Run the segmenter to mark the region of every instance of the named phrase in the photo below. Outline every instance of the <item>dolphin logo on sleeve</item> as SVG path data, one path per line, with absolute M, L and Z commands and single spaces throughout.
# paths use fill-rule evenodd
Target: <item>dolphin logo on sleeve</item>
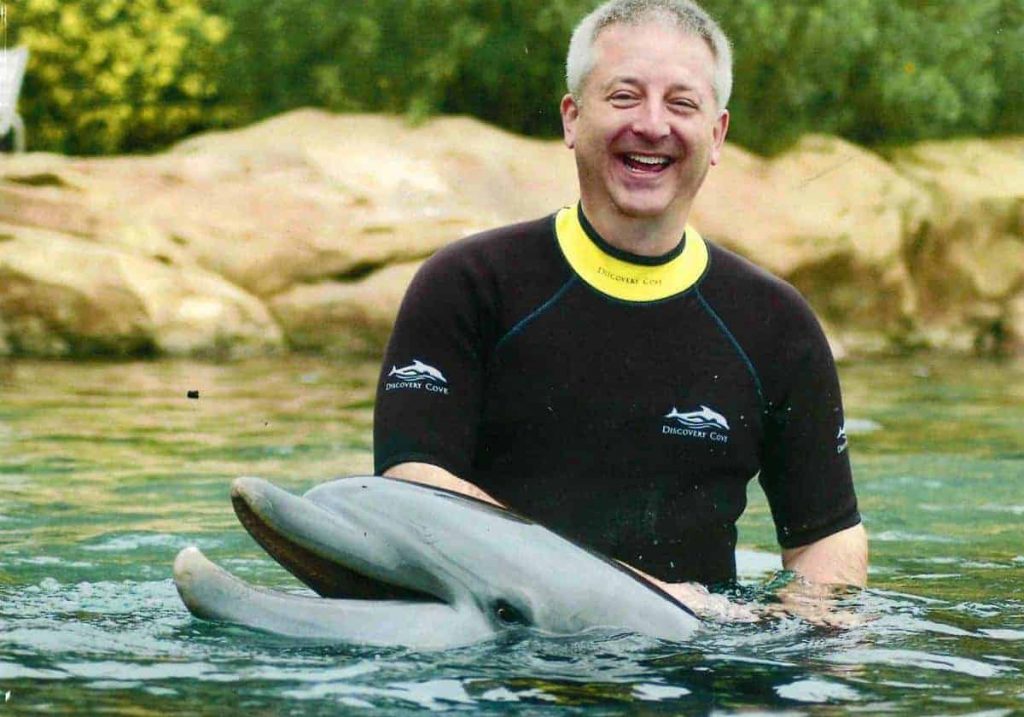
M 439 370 L 417 359 L 410 365 L 400 368 L 393 366 L 388 375 L 389 378 L 394 377 L 402 381 L 413 383 L 417 383 L 423 381 L 431 381 L 440 384 L 447 384 L 447 380 Z

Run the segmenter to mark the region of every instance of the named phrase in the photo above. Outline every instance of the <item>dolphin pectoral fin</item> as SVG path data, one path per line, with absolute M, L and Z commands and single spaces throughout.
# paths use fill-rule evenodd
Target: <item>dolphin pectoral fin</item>
M 419 649 L 442 649 L 474 643 L 491 637 L 495 632 L 480 613 L 467 606 L 458 608 L 439 602 L 426 602 L 330 599 L 292 594 L 253 586 L 212 563 L 194 546 L 182 550 L 175 559 L 173 572 L 175 585 L 184 604 L 196 618 L 239 625 L 282 636 L 335 641 L 374 646 L 392 646 L 399 644 Z

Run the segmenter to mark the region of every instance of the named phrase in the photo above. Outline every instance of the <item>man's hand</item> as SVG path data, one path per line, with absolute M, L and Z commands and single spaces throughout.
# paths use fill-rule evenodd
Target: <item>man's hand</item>
M 688 607 L 701 619 L 723 622 L 755 622 L 759 620 L 759 616 L 745 606 L 730 602 L 725 596 L 713 594 L 704 586 L 696 582 L 668 583 L 660 580 L 626 563 L 620 563 L 639 575 Z
M 761 619 L 757 614 L 745 605 L 729 601 L 725 596 L 711 593 L 705 586 L 695 582 L 681 583 L 665 583 L 652 578 L 648 578 L 653 582 L 688 607 L 702 619 L 717 622 L 727 623 L 734 622 L 756 622 Z
M 780 603 L 766 607 L 761 614 L 780 616 L 793 615 L 820 627 L 841 628 L 846 629 L 863 623 L 865 618 L 855 613 L 836 609 L 836 603 L 841 589 L 845 587 L 865 587 L 867 581 L 868 547 L 866 532 L 862 523 L 807 545 L 782 551 L 783 568 L 796 573 L 796 579 L 777 593 Z
M 842 596 L 843 591 L 840 587 L 809 582 L 798 575 L 793 581 L 786 585 L 775 594 L 778 599 L 777 603 L 766 605 L 758 609 L 759 614 L 768 617 L 797 617 L 814 626 L 835 629 L 849 629 L 871 621 L 872 617 L 848 610 L 838 609 L 837 602 Z

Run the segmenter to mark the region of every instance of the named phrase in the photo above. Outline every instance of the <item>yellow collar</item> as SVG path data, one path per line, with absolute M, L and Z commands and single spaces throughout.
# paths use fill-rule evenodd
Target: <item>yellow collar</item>
M 681 252 L 666 261 L 652 264 L 638 263 L 611 255 L 588 236 L 580 221 L 578 205 L 561 209 L 555 219 L 557 241 L 565 258 L 579 277 L 597 291 L 617 299 L 633 302 L 650 302 L 662 300 L 686 291 L 696 284 L 703 275 L 709 263 L 708 248 L 702 237 L 690 226 L 686 226 L 685 243 Z

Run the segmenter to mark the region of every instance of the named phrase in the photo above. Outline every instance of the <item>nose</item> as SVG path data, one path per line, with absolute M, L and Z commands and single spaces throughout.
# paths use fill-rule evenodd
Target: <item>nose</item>
M 664 107 L 662 103 L 654 101 L 648 101 L 637 107 L 637 113 L 633 119 L 631 130 L 635 134 L 651 141 L 657 141 L 669 135 L 671 130 L 669 125 L 667 108 Z

